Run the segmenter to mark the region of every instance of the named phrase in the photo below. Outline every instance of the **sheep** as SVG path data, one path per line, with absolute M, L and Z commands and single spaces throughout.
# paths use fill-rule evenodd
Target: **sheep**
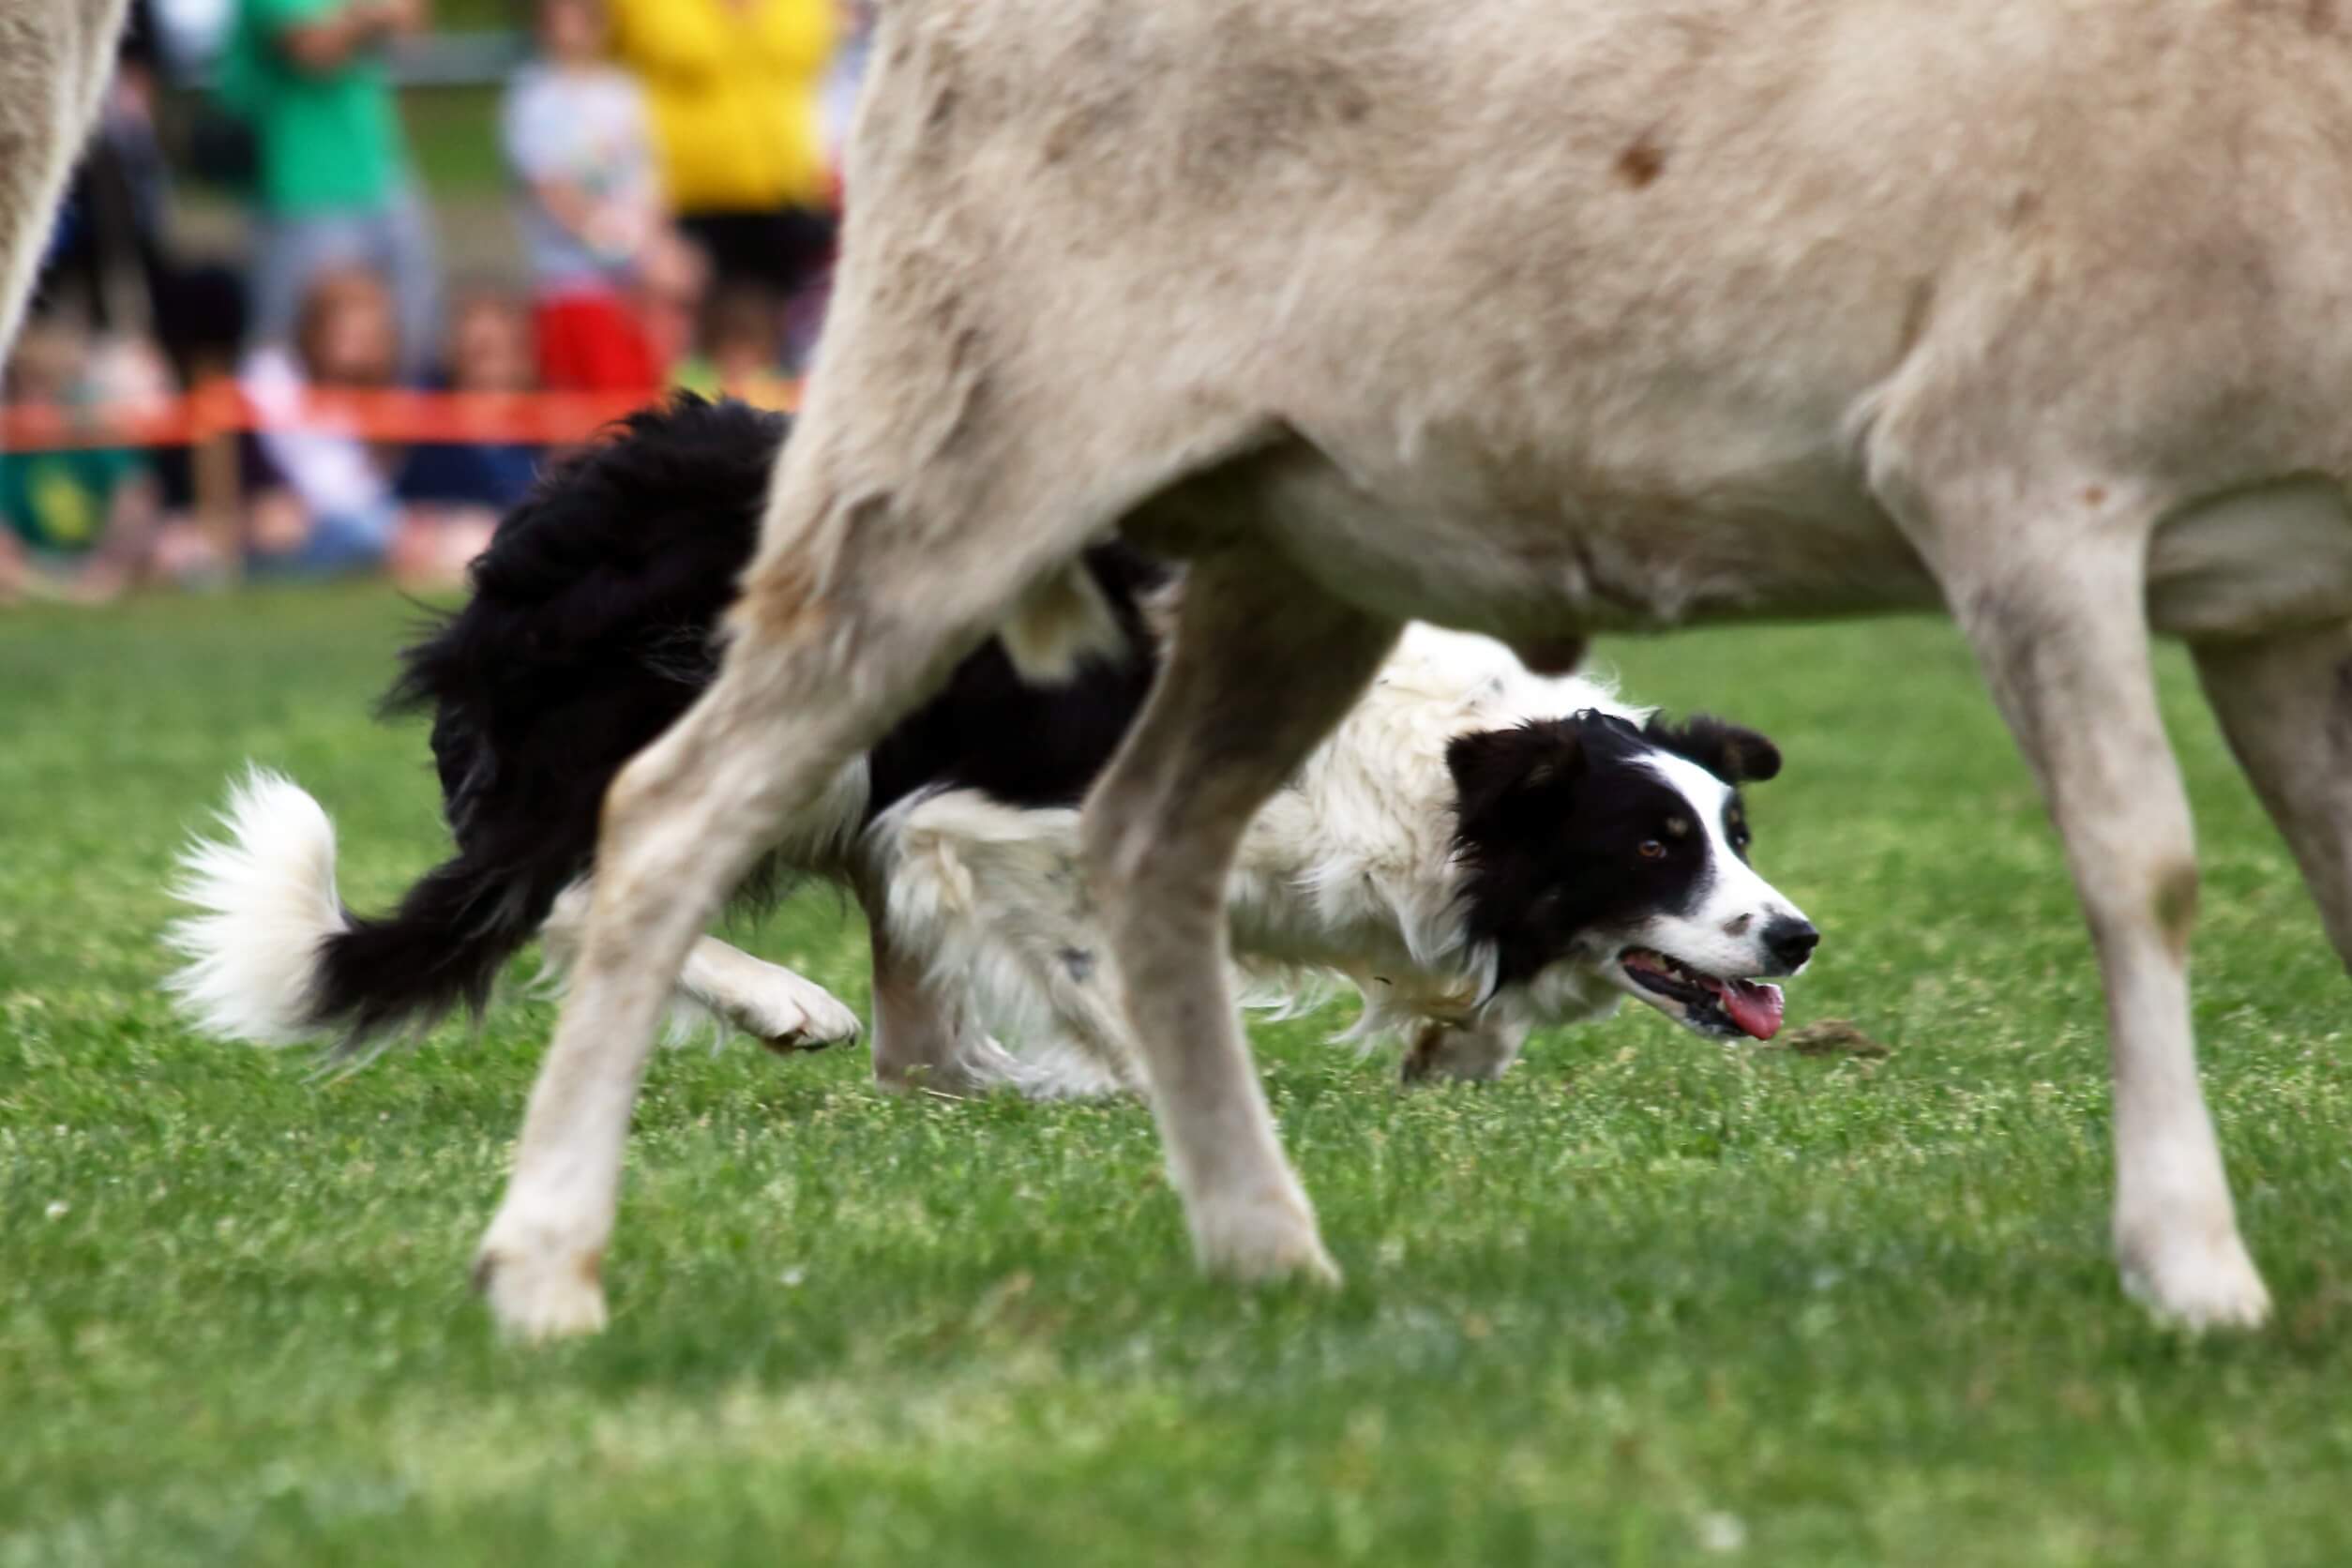
M 595 1329 L 629 1107 L 678 961 L 749 857 L 979 639 L 1008 626 L 1041 675 L 1079 656 L 1103 627 L 1071 563 L 1108 532 L 1193 564 L 1173 651 L 1147 713 L 1085 809 L 1088 871 L 1199 1262 L 1237 1280 L 1335 1276 L 1306 1195 L 1283 1155 L 1223 978 L 1220 888 L 1243 824 L 1354 699 L 1410 617 L 1494 633 L 1554 656 L 1591 634 L 1946 606 L 2038 777 L 2064 845 L 2106 987 L 2115 1088 L 2115 1243 L 2125 1284 L 2164 1318 L 2195 1328 L 2258 1324 L 2270 1304 L 2246 1248 L 2194 1067 L 2185 965 L 2199 886 L 2189 810 L 2150 681 L 2150 631 L 2184 638 L 2237 756 L 2295 852 L 2338 951 L 2352 954 L 2352 8 L 2314 0 L 895 0 L 852 144 L 850 214 L 832 317 L 713 687 L 611 791 L 585 949 L 476 1270 L 500 1321 L 533 1337 Z

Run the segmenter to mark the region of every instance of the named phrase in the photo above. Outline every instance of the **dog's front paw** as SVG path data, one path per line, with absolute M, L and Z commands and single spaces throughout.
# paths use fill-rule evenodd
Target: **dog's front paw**
M 863 1031 L 858 1016 L 825 989 L 795 975 L 787 975 L 790 984 L 781 983 L 740 1011 L 732 1021 L 770 1050 L 784 1054 L 819 1050 L 855 1040 Z
M 2269 1292 L 2234 1228 L 2188 1227 L 2118 1227 L 2118 1247 L 2123 1288 L 2161 1320 L 2192 1332 L 2257 1328 L 2267 1321 L 2272 1309 Z

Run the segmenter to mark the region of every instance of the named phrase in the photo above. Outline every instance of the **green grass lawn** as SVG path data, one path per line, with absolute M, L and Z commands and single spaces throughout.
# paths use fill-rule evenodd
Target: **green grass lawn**
M 2164 674 L 2207 846 L 2197 1022 L 2249 1237 L 2279 1300 L 2278 1323 L 2259 1335 L 2191 1343 L 2153 1328 L 2120 1297 L 2104 1252 L 2108 1144 L 2098 990 L 2052 835 L 1949 629 L 1928 622 L 1714 634 L 1603 647 L 1641 699 L 1717 708 L 1777 737 L 1788 772 L 1754 794 L 1760 864 L 1828 933 L 1815 971 L 1791 989 L 1791 1023 L 1847 1017 L 1896 1048 L 1882 1063 L 1717 1048 L 1643 1013 L 1539 1042 L 1501 1086 L 1398 1093 L 1389 1069 L 1320 1046 L 1331 1016 L 1257 1032 L 1272 1095 L 1349 1282 L 1339 1294 L 1230 1292 L 1196 1281 L 1143 1108 L 883 1099 L 856 1050 L 783 1062 L 745 1047 L 665 1053 L 643 1097 L 609 1280 L 614 1326 L 597 1341 L 536 1352 L 501 1345 L 463 1281 L 552 1011 L 525 1000 L 351 1078 L 320 1079 L 305 1056 L 213 1045 L 178 1028 L 158 987 L 168 861 L 247 756 L 289 769 L 338 815 L 352 902 L 387 900 L 442 851 L 421 730 L 368 719 L 408 612 L 383 592 L 357 590 L 0 616 L 0 1563 L 1315 1562 L 2340 1564 L 2352 1559 L 2352 997 L 2289 866 L 2223 753 L 2178 656 Z M 862 938 L 831 899 L 807 897 L 750 939 L 863 1004 Z

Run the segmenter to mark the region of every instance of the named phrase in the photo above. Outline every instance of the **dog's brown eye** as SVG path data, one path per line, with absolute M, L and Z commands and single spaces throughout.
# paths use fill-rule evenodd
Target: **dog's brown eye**
M 1655 860 L 1665 858 L 1667 852 L 1666 846 L 1660 840 L 1652 839 L 1641 842 L 1637 847 L 1637 852 L 1643 859 Z

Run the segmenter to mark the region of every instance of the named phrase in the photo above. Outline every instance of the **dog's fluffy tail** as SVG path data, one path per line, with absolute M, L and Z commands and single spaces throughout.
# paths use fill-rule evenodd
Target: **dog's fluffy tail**
M 185 852 L 175 896 L 191 910 L 167 930 L 166 942 L 187 960 L 168 983 L 186 1015 L 209 1033 L 271 1046 L 325 1038 L 351 1051 L 403 1026 L 421 1028 L 460 1003 L 480 1012 L 503 964 L 530 938 L 537 923 L 512 881 L 460 855 L 421 878 L 389 918 L 357 918 L 343 907 L 337 890 L 335 829 L 320 804 L 289 779 L 255 767 L 234 787 L 221 819 L 223 837 L 195 841 Z

